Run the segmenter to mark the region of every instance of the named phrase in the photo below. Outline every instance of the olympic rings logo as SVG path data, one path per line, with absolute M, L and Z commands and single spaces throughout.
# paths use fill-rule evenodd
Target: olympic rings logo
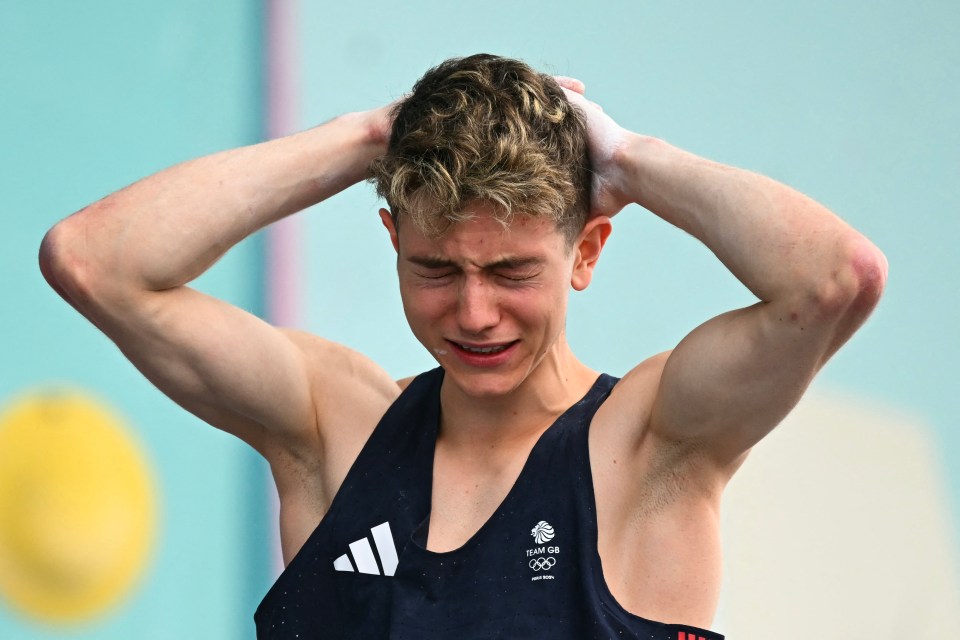
M 546 570 L 550 570 L 556 563 L 556 559 L 552 557 L 541 557 L 530 560 L 529 567 L 535 571 Z

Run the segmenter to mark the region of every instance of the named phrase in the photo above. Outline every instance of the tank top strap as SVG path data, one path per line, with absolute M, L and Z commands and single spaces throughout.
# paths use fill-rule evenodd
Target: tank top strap
M 583 464 L 589 465 L 588 446 L 589 431 L 595 414 L 608 397 L 619 378 L 604 373 L 600 374 L 586 395 L 563 414 L 557 420 L 544 435 L 543 448 L 564 447 L 566 456 L 570 456 L 568 463 L 580 469 Z

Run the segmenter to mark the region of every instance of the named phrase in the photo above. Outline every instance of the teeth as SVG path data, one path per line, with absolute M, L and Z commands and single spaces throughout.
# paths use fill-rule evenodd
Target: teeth
M 508 347 L 504 346 L 500 346 L 483 348 L 473 348 L 462 344 L 458 344 L 461 348 L 471 353 L 486 354 L 496 353 L 504 350 Z

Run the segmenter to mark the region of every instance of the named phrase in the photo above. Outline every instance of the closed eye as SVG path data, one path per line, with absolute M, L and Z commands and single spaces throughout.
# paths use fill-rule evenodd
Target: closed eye
M 510 282 L 526 282 L 532 280 L 538 276 L 539 272 L 503 272 L 496 274 L 498 277 Z
M 446 271 L 444 272 L 414 272 L 418 277 L 423 278 L 429 280 L 440 280 L 449 277 L 455 274 L 451 271 Z

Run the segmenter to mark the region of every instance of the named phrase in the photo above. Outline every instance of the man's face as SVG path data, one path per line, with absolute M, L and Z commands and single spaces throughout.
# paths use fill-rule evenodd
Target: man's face
M 475 218 L 455 225 L 439 238 L 427 237 L 412 225 L 405 225 L 398 237 L 386 211 L 380 212 L 397 248 L 400 290 L 405 313 L 414 334 L 444 368 L 448 379 L 467 395 L 478 397 L 500 396 L 514 391 L 546 361 L 560 357 L 566 346 L 563 336 L 569 287 L 585 288 L 592 265 L 584 267 L 578 243 L 571 248 L 551 220 L 519 217 L 507 229 L 491 216 L 489 205 L 477 202 L 469 207 Z

